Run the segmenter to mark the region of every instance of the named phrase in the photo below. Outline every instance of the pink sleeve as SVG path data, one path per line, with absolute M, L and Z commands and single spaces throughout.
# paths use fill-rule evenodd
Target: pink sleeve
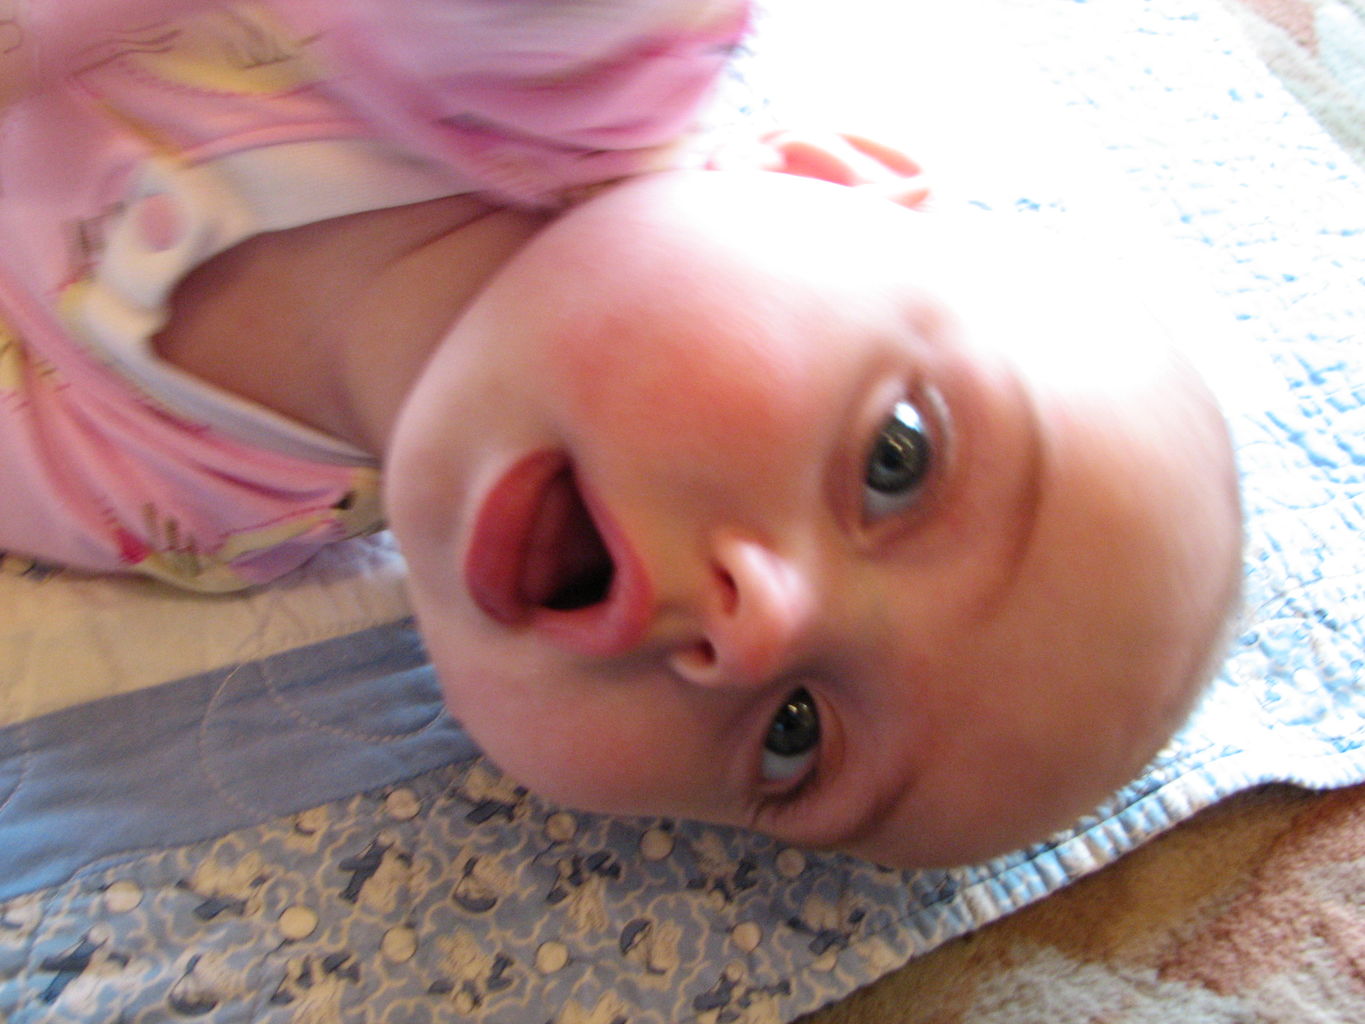
M 455 168 L 511 202 L 550 203 L 562 191 L 660 167 L 660 154 L 688 130 L 750 24 L 750 0 L 607 0 L 545 4 L 542 0 L 411 0 L 397 7 L 389 0 L 276 0 L 300 30 L 327 25 L 318 42 L 348 73 L 335 81 L 348 103 L 394 138 Z
M 749 25 L 750 0 L 466 0 L 265 0 L 302 40 L 316 43 L 328 66 L 328 89 L 383 137 L 439 161 L 507 201 L 551 205 L 564 191 L 659 167 L 669 146 L 687 131 Z M 14 89 L 15 69 L 26 65 L 48 79 L 98 62 L 101 48 L 154 45 L 156 28 L 208 8 L 231 12 L 233 0 L 30 0 L 15 31 L 24 41 L 0 59 L 0 92 Z

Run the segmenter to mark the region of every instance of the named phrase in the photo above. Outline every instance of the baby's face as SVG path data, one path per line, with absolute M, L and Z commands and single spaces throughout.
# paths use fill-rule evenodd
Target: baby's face
M 620 187 L 567 214 L 514 258 L 445 341 L 413 392 L 395 433 L 388 466 L 391 521 L 411 564 L 411 595 L 452 710 L 497 764 L 537 793 L 581 809 L 691 817 L 754 828 L 795 844 L 839 848 L 897 867 L 966 862 L 1044 838 L 1136 774 L 1182 719 L 1202 681 L 1238 576 L 1239 517 L 1226 433 L 1201 387 L 1129 307 L 1108 308 L 1086 287 L 1048 280 L 1046 252 L 976 263 L 984 233 L 829 185 L 779 175 L 665 174 Z

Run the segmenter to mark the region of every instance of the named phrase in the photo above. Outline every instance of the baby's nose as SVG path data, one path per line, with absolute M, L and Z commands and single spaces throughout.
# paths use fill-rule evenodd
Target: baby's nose
M 815 607 L 815 593 L 808 573 L 796 559 L 785 557 L 764 543 L 729 534 L 717 540 L 704 591 L 698 600 L 698 635 L 671 651 L 670 667 L 685 680 L 704 686 L 761 686 L 790 668 L 799 644 L 809 629 Z

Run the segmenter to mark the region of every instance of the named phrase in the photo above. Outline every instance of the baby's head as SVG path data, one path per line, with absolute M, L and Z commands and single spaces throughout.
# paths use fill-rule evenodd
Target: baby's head
M 895 867 L 966 862 L 1044 838 L 1137 774 L 1183 719 L 1211 669 L 1239 583 L 1240 517 L 1233 463 L 1223 422 L 1210 396 L 1134 296 L 1115 305 L 1124 281 L 1078 280 L 1044 248 L 1005 242 L 997 221 L 908 212 L 848 188 L 775 174 L 680 172 L 634 180 L 555 220 L 503 268 L 441 345 L 401 414 L 388 462 L 390 518 L 411 565 L 412 598 L 452 710 L 496 763 L 533 790 L 580 809 L 690 817 L 751 827 L 795 844 L 843 849 Z

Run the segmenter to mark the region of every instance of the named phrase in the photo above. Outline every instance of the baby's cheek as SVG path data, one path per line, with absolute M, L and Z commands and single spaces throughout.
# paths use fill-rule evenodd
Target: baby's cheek
M 818 414 L 819 399 L 813 394 L 811 368 L 783 349 L 726 338 L 675 337 L 662 330 L 641 338 L 623 329 L 620 342 L 605 345 L 598 336 L 555 347 L 551 356 L 567 422 L 585 426 L 595 437 L 625 443 L 665 444 L 669 458 L 713 457 L 723 451 L 730 461 L 741 460 L 746 451 L 771 455 L 805 429 Z

